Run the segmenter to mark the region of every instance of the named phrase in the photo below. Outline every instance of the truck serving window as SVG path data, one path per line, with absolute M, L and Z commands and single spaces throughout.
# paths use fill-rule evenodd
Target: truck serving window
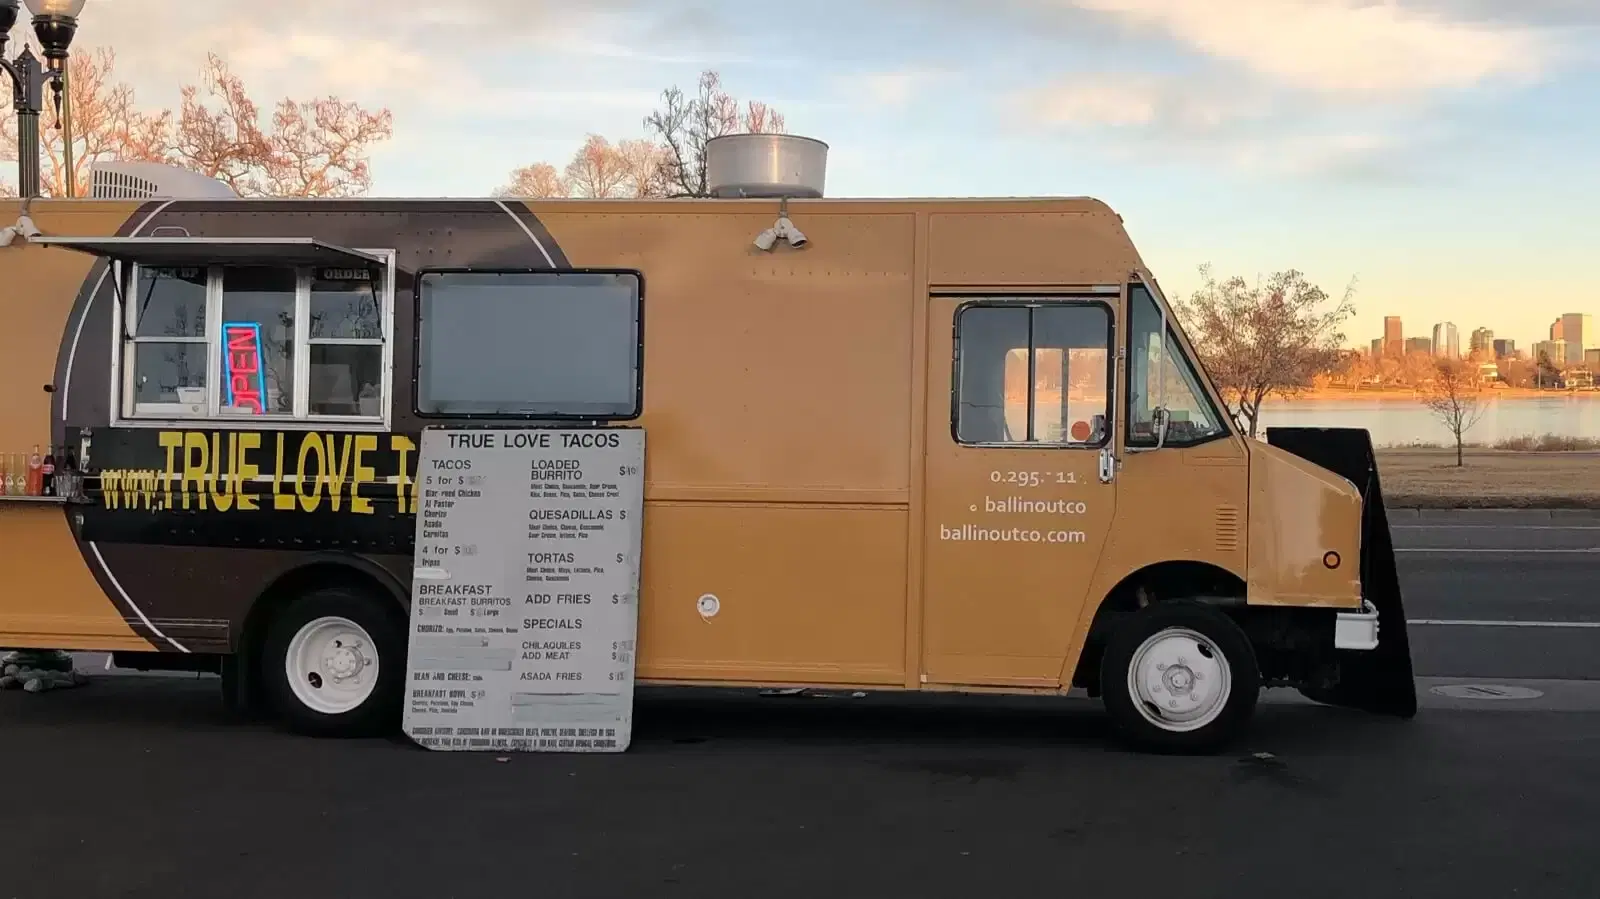
M 1164 445 L 1189 446 L 1215 439 L 1228 433 L 1221 414 L 1209 398 L 1192 363 L 1185 355 L 1169 322 L 1164 355 L 1161 343 L 1162 317 L 1155 300 L 1143 285 L 1130 285 L 1129 291 L 1128 416 L 1126 442 L 1130 447 L 1156 446 L 1153 409 L 1164 404 L 1171 414 Z
M 1105 304 L 1088 302 L 1055 302 L 1023 304 L 1017 301 L 986 301 L 961 308 L 956 321 L 957 374 L 956 435 L 959 442 L 973 444 L 1024 444 L 1089 447 L 1101 445 L 1106 440 L 1109 402 L 1111 317 Z
M 123 419 L 260 418 L 286 421 L 384 421 L 390 383 L 386 331 L 391 327 L 390 282 L 384 266 L 359 260 L 338 268 L 265 262 L 261 263 L 164 267 L 127 263 L 129 289 L 120 298 L 126 329 L 122 352 L 123 388 L 121 408 Z
M 629 419 L 641 412 L 642 364 L 641 322 L 642 284 L 636 272 L 423 271 L 418 278 L 417 412 L 422 415 L 449 416 Z

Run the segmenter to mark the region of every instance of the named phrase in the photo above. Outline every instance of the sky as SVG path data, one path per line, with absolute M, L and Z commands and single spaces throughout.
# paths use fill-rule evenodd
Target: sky
M 1429 336 L 1434 322 L 1453 321 L 1462 338 L 1481 325 L 1528 348 L 1561 312 L 1600 311 L 1594 245 L 1600 234 L 1600 0 L 815 0 L 763 3 L 710 0 L 459 0 L 388 5 L 371 0 L 207 0 L 88 0 L 74 46 L 114 45 L 118 77 L 134 86 L 140 104 L 173 105 L 210 50 L 222 54 L 262 101 L 331 93 L 395 112 L 395 137 L 373 154 L 374 196 L 473 196 L 491 193 L 519 166 L 542 160 L 562 164 L 589 132 L 617 139 L 644 135 L 642 120 L 669 84 L 691 90 L 701 68 L 715 68 L 735 97 L 768 101 L 785 114 L 789 129 L 830 143 L 827 195 L 841 197 L 1090 195 L 1114 207 L 1169 295 L 1187 295 L 1199 285 L 1199 265 L 1252 279 L 1295 267 L 1336 297 L 1354 280 L 1356 315 L 1346 326 L 1349 345 L 1362 346 L 1381 334 L 1383 315 L 1402 315 L 1407 336 Z

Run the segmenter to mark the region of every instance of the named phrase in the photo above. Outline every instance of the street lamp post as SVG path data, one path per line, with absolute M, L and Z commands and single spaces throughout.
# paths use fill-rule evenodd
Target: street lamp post
M 56 114 L 61 112 L 63 84 L 68 58 L 68 48 L 75 34 L 78 16 L 87 0 L 26 0 L 35 34 L 44 53 L 43 62 L 27 47 L 11 62 L 4 58 L 8 35 L 19 14 L 19 0 L 0 0 L 0 67 L 10 76 L 13 87 L 13 108 L 17 116 L 18 142 L 19 194 L 25 198 L 38 197 L 41 192 L 40 178 L 41 144 L 39 134 L 39 117 L 43 107 L 43 90 L 46 83 L 51 86 Z

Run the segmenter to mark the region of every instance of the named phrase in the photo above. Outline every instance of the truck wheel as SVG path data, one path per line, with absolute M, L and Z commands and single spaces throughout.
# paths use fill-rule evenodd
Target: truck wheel
M 1194 602 L 1174 601 L 1154 603 L 1134 614 L 1112 633 L 1102 657 L 1101 677 L 1103 701 L 1121 738 L 1140 750 L 1171 753 L 1211 753 L 1220 750 L 1242 732 L 1252 716 L 1259 697 L 1261 679 L 1252 646 L 1242 629 L 1224 613 Z
M 290 730 L 314 736 L 357 737 L 382 735 L 398 724 L 403 698 L 406 640 L 402 615 L 386 606 L 384 598 L 349 587 L 328 587 L 310 591 L 292 602 L 272 619 L 263 647 L 261 675 L 275 712 Z

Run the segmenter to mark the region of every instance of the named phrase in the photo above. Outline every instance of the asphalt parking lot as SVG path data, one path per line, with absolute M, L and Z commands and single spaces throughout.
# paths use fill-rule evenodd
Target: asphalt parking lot
M 1479 516 L 1394 518 L 1423 711 L 1409 723 L 1326 708 L 1269 693 L 1247 742 L 1223 757 L 1171 759 L 1128 754 L 1109 742 L 1099 706 L 1086 701 L 866 697 L 642 696 L 632 750 L 621 756 L 432 754 L 398 741 L 337 742 L 301 739 L 224 714 L 209 678 L 99 675 L 88 688 L 38 695 L 0 694 L 8 834 L 0 843 L 0 897 L 459 897 L 509 893 L 558 897 L 734 896 L 996 897 L 1026 890 L 1083 896 L 1298 897 L 1585 897 L 1600 896 L 1600 855 L 1593 853 L 1593 810 L 1600 806 L 1600 612 L 1600 517 Z M 1467 685 L 1458 698 L 1433 691 Z

